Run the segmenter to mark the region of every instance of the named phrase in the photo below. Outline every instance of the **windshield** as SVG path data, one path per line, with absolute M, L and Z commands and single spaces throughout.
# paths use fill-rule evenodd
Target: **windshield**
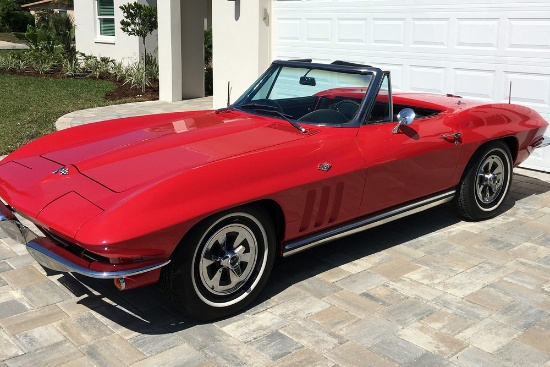
M 373 77 L 372 74 L 363 74 L 351 72 L 319 69 L 308 67 L 294 67 L 277 65 L 270 68 L 232 107 L 254 113 L 271 115 L 277 118 L 289 119 L 304 123 L 341 125 L 354 120 L 359 111 L 363 99 L 370 86 Z

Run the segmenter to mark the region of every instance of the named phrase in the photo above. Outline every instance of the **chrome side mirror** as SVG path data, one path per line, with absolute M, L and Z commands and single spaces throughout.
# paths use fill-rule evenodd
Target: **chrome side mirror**
M 401 125 L 407 125 L 413 122 L 415 118 L 415 112 L 410 108 L 405 108 L 398 113 L 397 117 L 398 123 L 391 132 L 394 134 L 400 133 L 400 129 Z

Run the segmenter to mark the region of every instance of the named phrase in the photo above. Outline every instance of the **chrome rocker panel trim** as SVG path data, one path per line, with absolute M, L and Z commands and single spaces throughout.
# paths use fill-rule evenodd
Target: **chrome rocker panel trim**
M 283 247 L 283 257 L 287 257 L 312 247 L 369 229 L 431 208 L 453 200 L 456 192 L 454 189 L 422 200 L 413 202 L 409 204 L 375 215 L 366 217 L 362 219 L 333 228 L 302 238 L 285 243 Z
M 109 279 L 120 278 L 133 276 L 160 268 L 168 264 L 170 260 L 135 269 L 110 272 L 100 272 L 91 270 L 80 266 L 73 263 L 32 241 L 27 243 L 27 249 L 30 254 L 38 263 L 44 267 L 55 271 L 64 272 L 71 272 L 94 278 Z

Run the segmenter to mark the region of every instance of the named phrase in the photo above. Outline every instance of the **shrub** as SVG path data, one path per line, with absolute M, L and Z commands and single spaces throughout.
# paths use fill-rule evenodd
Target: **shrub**
M 33 25 L 35 21 L 34 16 L 29 13 L 25 11 L 19 11 L 11 13 L 9 27 L 10 31 L 15 32 L 24 32 L 28 25 Z
M 126 74 L 126 69 L 125 65 L 121 62 L 116 62 L 112 65 L 111 70 L 111 72 L 115 77 L 117 81 L 120 81 L 124 79 Z
M 28 58 L 25 53 L 21 53 L 17 52 L 18 53 L 10 53 L 3 57 L 0 57 L 0 70 L 10 70 L 20 72 L 26 69 L 29 65 Z
M 204 31 L 204 57 L 205 69 L 204 73 L 205 91 L 205 95 L 209 96 L 213 94 L 213 79 L 212 56 L 212 29 L 210 28 Z
M 213 69 L 210 65 L 210 67 L 205 67 L 205 76 L 204 74 L 205 82 L 205 96 L 209 96 L 213 95 Z
M 71 59 L 65 58 L 64 58 L 62 62 L 62 66 L 61 69 L 62 73 L 68 76 L 72 77 L 81 72 L 80 63 L 80 61 L 75 57 Z
M 92 55 L 86 55 L 81 53 L 82 60 L 81 65 L 82 70 L 97 78 L 104 76 L 111 73 L 112 66 L 116 64 L 115 60 L 105 57 L 98 58 Z
M 151 54 L 147 54 L 146 59 L 146 76 L 148 80 L 147 83 L 149 86 L 151 83 L 151 81 L 160 79 L 159 78 L 159 67 L 158 62 L 155 56 Z
M 205 67 L 211 67 L 212 65 L 212 28 L 210 28 L 204 31 L 204 59 Z
M 76 58 L 76 49 L 74 43 L 74 25 L 72 19 L 66 14 L 54 13 L 50 15 L 49 22 L 49 28 L 53 30 L 55 36 L 58 43 L 62 48 L 67 58 L 72 59 Z
M 40 74 L 44 74 L 52 71 L 59 62 L 58 58 L 53 54 L 41 52 L 32 52 L 32 58 L 30 63 L 33 69 L 35 70 Z
M 71 59 L 59 49 L 50 52 L 38 42 L 40 30 L 34 29 L 27 33 L 33 44 L 32 48 L 24 52 L 10 53 L 0 57 L 0 70 L 15 71 L 19 72 L 29 69 L 42 74 L 57 71 L 71 77 L 81 74 L 97 78 L 113 77 L 133 88 L 139 88 L 144 85 L 151 86 L 154 81 L 158 81 L 159 71 L 157 59 L 152 54 L 147 54 L 146 69 L 141 59 L 127 64 L 105 57 L 99 57 L 78 53 Z
M 54 31 L 52 29 L 45 27 L 37 28 L 33 26 L 28 26 L 26 34 L 25 34 L 29 48 L 33 51 L 39 52 L 54 53 L 56 45 L 57 44 Z
M 25 36 L 30 48 L 36 51 L 44 51 L 52 54 L 59 47 L 68 59 L 74 59 L 76 56 L 76 49 L 74 45 L 74 25 L 71 18 L 67 14 L 54 13 L 51 11 L 41 11 L 37 13 L 37 26 L 28 26 Z
M 129 64 L 126 68 L 123 85 L 129 84 L 133 88 L 142 88 L 142 92 L 145 85 L 151 85 L 145 77 L 146 74 L 144 70 L 143 63 L 139 61 Z
M 158 80 L 159 74 L 159 69 L 157 60 L 152 54 L 147 54 L 147 61 L 145 69 L 142 61 L 140 60 L 131 63 L 124 67 L 124 71 L 122 76 L 123 84 L 129 84 L 133 88 L 142 88 L 142 92 L 144 91 L 143 86 L 151 86 L 154 81 Z
M 27 26 L 34 23 L 34 16 L 27 12 L 22 10 L 20 6 L 20 2 L 13 0 L 0 0 L 0 31 L 23 32 L 26 30 Z

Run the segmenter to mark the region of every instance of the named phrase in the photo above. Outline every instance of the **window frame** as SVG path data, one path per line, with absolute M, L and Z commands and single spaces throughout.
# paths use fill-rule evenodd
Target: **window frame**
M 379 124 L 389 123 L 393 122 L 393 117 L 394 111 L 392 90 L 391 75 L 390 71 L 384 71 L 382 74 L 382 78 L 375 97 L 372 108 L 364 124 L 366 125 Z M 386 81 L 388 87 L 386 91 L 388 100 L 388 116 L 381 120 L 371 120 L 369 115 L 373 112 L 374 106 L 376 103 L 376 99 L 380 93 L 383 89 L 385 83 Z
M 94 13 L 95 17 L 96 35 L 95 42 L 100 43 L 108 43 L 115 44 L 116 34 L 115 10 L 115 1 L 113 0 L 113 15 L 99 15 L 99 0 L 95 0 L 95 6 Z M 115 34 L 113 35 L 101 35 L 101 19 L 113 19 Z

